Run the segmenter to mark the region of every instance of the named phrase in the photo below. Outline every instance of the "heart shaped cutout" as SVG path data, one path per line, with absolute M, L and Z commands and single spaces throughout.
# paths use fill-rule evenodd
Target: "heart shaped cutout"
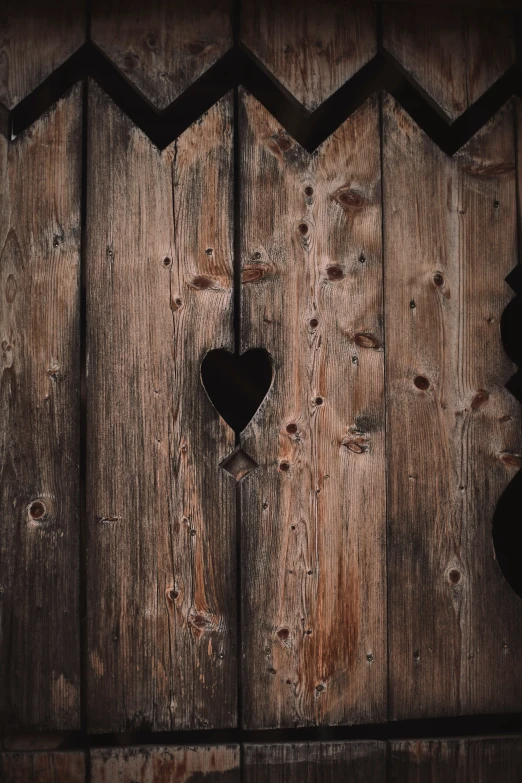
M 270 388 L 273 377 L 273 365 L 269 352 L 262 348 L 253 348 L 240 355 L 235 354 L 225 349 L 216 349 L 206 353 L 201 366 L 201 379 L 208 397 L 219 414 L 235 432 L 240 433 L 253 418 Z

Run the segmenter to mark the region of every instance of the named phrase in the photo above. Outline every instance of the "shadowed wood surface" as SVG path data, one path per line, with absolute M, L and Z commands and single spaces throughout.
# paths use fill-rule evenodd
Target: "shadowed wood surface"
M 11 753 L 0 753 L 0 778 L 3 783 L 87 783 L 85 769 L 85 756 L 83 751 L 57 751 L 59 752 Z
M 368 741 L 352 741 L 354 742 L 300 743 L 275 745 L 244 745 L 244 773 L 245 783 L 337 783 L 342 780 L 351 783 L 386 783 L 386 746 L 384 742 Z
M 446 740 L 410 740 L 390 742 L 389 769 L 389 780 L 393 783 L 500 783 L 520 783 L 522 770 L 522 739 L 516 736 L 500 738 L 481 738 Z
M 241 40 L 286 89 L 309 111 L 313 111 L 349 79 L 377 53 L 377 26 L 375 5 L 358 0 L 346 0 L 341 4 L 330 0 L 320 3 L 309 0 L 289 0 L 283 3 L 272 0 L 241 0 Z
M 386 716 L 385 488 L 380 161 L 377 98 L 370 100 L 312 155 L 298 146 L 252 96 L 242 93 L 240 118 L 242 307 L 241 314 L 241 350 L 264 346 L 272 355 L 275 371 L 273 385 L 260 409 L 242 435 L 242 447 L 260 466 L 242 482 L 242 606 L 244 724 L 250 728 L 380 721 Z
M 79 579 L 78 467 L 79 457 L 79 324 L 81 87 L 77 87 L 12 144 L 0 136 L 0 191 L 3 197 L 0 218 L 0 342 L 2 369 L 0 387 L 0 694 L 0 726 L 12 731 L 18 728 L 48 730 L 78 728 L 79 718 L 79 624 L 78 601 Z
M 480 98 L 515 62 L 514 15 L 508 12 L 447 7 L 435 4 L 431 7 L 401 4 L 383 6 L 383 45 L 438 105 L 451 121 L 455 119 Z
M 193 0 L 183 3 L 170 0 L 151 0 L 146 3 L 136 0 L 93 0 L 92 21 L 92 39 L 139 90 L 159 109 L 164 109 L 224 54 L 232 46 L 232 0 Z
M 234 479 L 218 466 L 234 447 L 234 434 L 214 411 L 200 381 L 200 364 L 208 349 L 233 346 L 232 311 L 232 96 L 222 100 L 162 153 L 116 108 L 100 89 L 92 85 L 89 128 L 87 298 L 87 341 L 88 453 L 87 457 L 88 589 L 88 724 L 91 731 L 228 727 L 236 724 L 235 494 Z
M 503 280 L 516 264 L 516 208 L 513 106 L 508 105 L 452 159 L 440 151 L 389 96 L 384 104 L 384 214 L 387 412 L 389 509 L 388 554 L 390 689 L 390 718 L 397 719 L 521 710 L 522 603 L 507 585 L 496 563 L 492 540 L 492 518 L 498 499 L 522 463 L 520 405 L 503 386 L 515 370 L 502 347 L 498 322 L 513 293 Z
M 0 103 L 11 109 L 31 92 L 85 42 L 85 4 L 83 0 L 72 3 L 67 0 L 53 0 L 45 3 L 40 0 L 5 0 L 0 9 Z
M 158 747 L 152 746 L 142 747 L 95 749 L 91 750 L 91 783 L 169 783 L 240 783 L 240 754 L 238 745 L 212 747 L 180 747 L 168 746 Z

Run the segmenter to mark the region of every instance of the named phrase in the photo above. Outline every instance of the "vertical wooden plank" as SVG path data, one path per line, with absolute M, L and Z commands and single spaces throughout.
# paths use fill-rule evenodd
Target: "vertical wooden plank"
M 84 43 L 86 25 L 84 0 L 72 3 L 67 0 L 55 0 L 51 3 L 43 3 L 38 0 L 4 0 L 0 12 L 0 101 L 10 110 L 33 90 Z
M 389 779 L 395 783 L 499 783 L 519 783 L 522 775 L 522 740 L 519 736 L 499 738 L 481 738 L 446 740 L 410 740 L 390 742 Z
M 235 491 L 233 478 L 218 467 L 234 446 L 234 434 L 216 414 L 200 382 L 200 364 L 208 349 L 233 346 L 232 197 L 232 96 L 223 99 L 162 153 L 93 85 L 90 107 L 89 155 L 87 307 L 88 437 L 88 608 L 89 664 L 88 719 L 92 731 L 222 727 L 236 724 Z
M 85 768 L 85 757 L 82 751 L 57 751 L 53 752 L 0 753 L 0 778 L 3 783 L 86 783 Z
M 386 746 L 384 742 L 370 741 L 345 742 L 245 745 L 244 754 L 244 775 L 246 783 L 337 783 L 342 780 L 351 783 L 386 783 Z
M 521 707 L 522 672 L 517 663 L 522 652 L 522 603 L 506 584 L 495 560 L 492 538 L 492 519 L 497 501 L 521 463 L 520 406 L 504 387 L 514 368 L 502 349 L 499 319 L 512 294 L 504 279 L 516 263 L 515 157 L 512 106 L 507 106 L 451 159 L 439 150 L 389 96 L 384 106 L 384 214 L 387 410 L 389 501 L 388 558 L 390 670 L 390 709 L 392 719 L 517 710 Z
M 452 121 L 479 99 L 515 62 L 514 19 L 512 13 L 485 9 L 431 6 L 400 4 L 383 5 L 383 44 L 386 49 L 426 91 Z
M 360 0 L 347 0 L 341 4 L 328 0 L 319 4 L 310 0 L 288 0 L 284 3 L 262 0 L 241 0 L 241 40 L 299 103 L 312 112 L 377 54 L 376 6 L 372 3 L 367 3 Z
M 91 779 L 92 783 L 134 783 L 196 783 L 206 781 L 218 783 L 240 783 L 240 760 L 239 745 L 230 746 L 210 746 L 186 747 L 164 746 L 160 747 L 152 746 L 143 747 L 96 749 L 91 750 Z
M 311 156 L 283 132 L 273 117 L 247 93 L 243 93 L 241 121 L 241 259 L 242 263 L 241 350 L 264 346 L 272 355 L 276 375 L 265 402 L 243 434 L 242 447 L 260 466 L 242 481 L 243 665 L 244 722 L 247 728 L 379 721 L 386 715 L 385 485 L 380 167 L 377 99 L 370 100 Z
M 165 108 L 229 50 L 232 44 L 232 0 L 193 0 L 189 3 L 175 3 L 168 0 L 153 0 L 147 3 L 135 0 L 93 0 L 92 19 L 92 38 L 136 87 L 159 109 Z
M 78 582 L 79 535 L 78 514 L 79 406 L 79 284 L 80 234 L 81 96 L 78 86 L 12 144 L 0 137 L 0 187 L 3 207 L 0 213 L 0 341 L 2 364 L 0 391 L 0 626 L 0 725 L 7 729 L 63 730 L 79 727 L 79 637 Z

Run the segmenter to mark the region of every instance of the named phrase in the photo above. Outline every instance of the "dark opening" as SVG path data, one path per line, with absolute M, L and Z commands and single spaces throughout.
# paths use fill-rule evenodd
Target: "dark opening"
M 213 405 L 219 414 L 236 433 L 241 432 L 254 416 L 271 386 L 273 374 L 272 360 L 269 353 L 263 348 L 253 348 L 239 356 L 224 349 L 211 350 L 205 357 L 201 366 L 201 376 L 204 387 Z

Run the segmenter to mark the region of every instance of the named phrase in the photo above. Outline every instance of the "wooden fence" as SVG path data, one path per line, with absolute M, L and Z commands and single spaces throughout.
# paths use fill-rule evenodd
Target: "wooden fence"
M 0 339 L 3 361 L 0 394 L 0 726 L 4 734 L 0 770 L 6 781 L 240 781 L 253 781 L 516 781 L 522 778 L 522 746 L 519 738 L 313 742 L 248 742 L 248 731 L 344 726 L 457 716 L 522 714 L 522 604 L 518 590 L 516 518 L 493 520 L 502 493 L 513 491 L 522 462 L 520 350 L 502 344 L 501 324 L 520 323 L 518 257 L 521 130 L 518 12 L 356 2 L 271 4 L 257 0 L 178 3 L 94 0 L 83 14 L 64 0 L 49 14 L 26 1 L 8 4 L 0 23 Z M 162 745 L 87 749 L 97 734 L 172 732 Z M 180 746 L 174 731 L 230 729 L 231 744 Z M 264 389 L 254 384 L 247 358 L 251 349 L 264 349 L 271 363 Z M 223 407 L 241 410 L 252 393 L 260 404 L 247 426 L 235 434 Z M 34 750 L 35 733 L 77 732 L 79 746 L 61 751 L 59 739 Z M 217 362 L 205 389 L 200 369 L 207 354 Z

